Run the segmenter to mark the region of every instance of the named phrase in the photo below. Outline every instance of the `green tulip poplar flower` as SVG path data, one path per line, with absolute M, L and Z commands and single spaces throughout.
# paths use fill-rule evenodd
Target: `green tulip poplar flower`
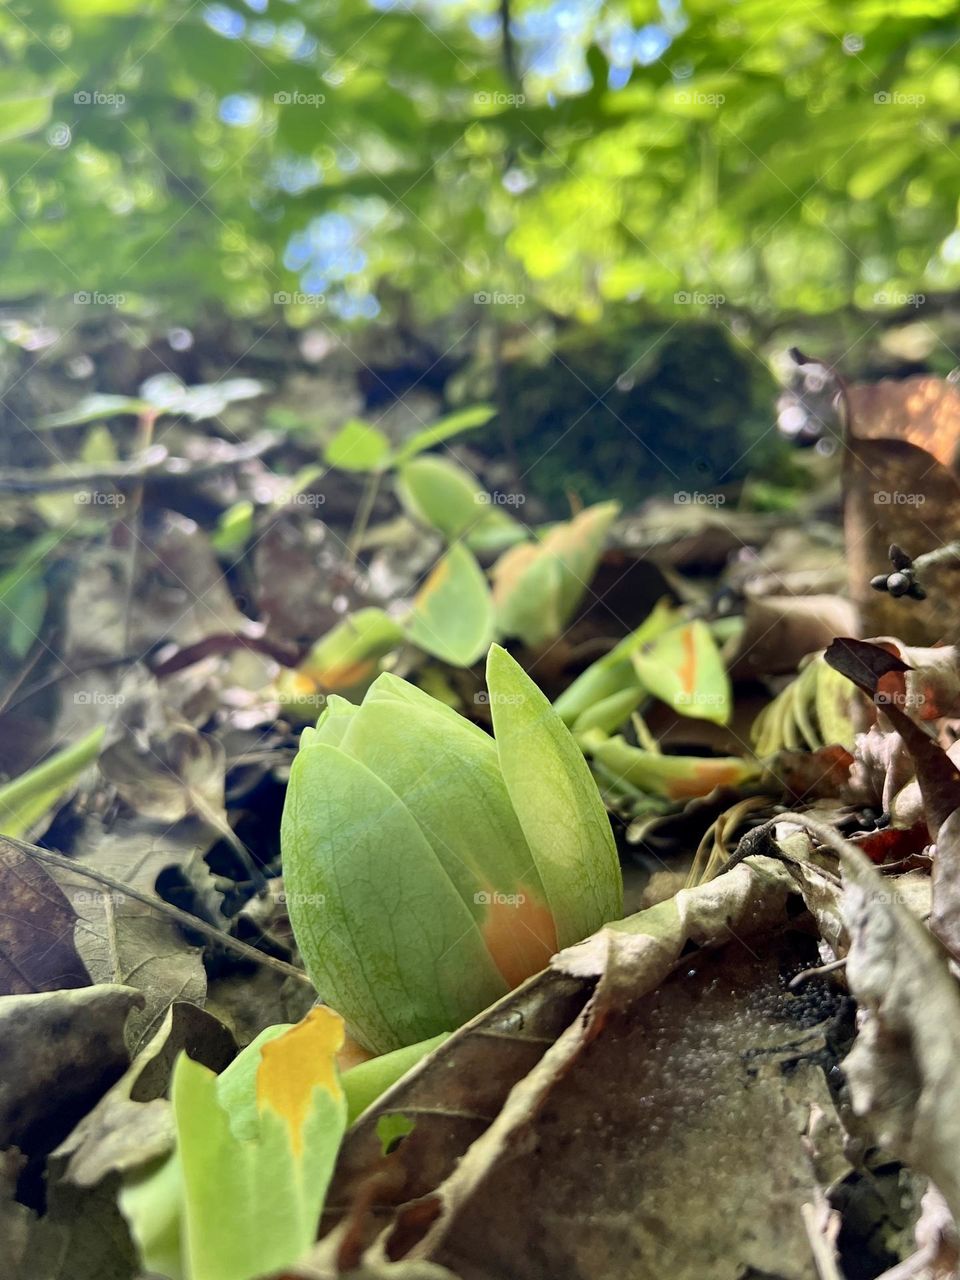
M 488 654 L 487 677 L 495 739 L 442 703 L 390 673 L 378 676 L 358 706 L 333 695 L 315 730 L 305 729 L 291 775 L 281 830 L 286 897 L 291 923 L 309 975 L 323 999 L 343 1015 L 354 1038 L 375 1053 L 384 1053 L 456 1028 L 546 964 L 553 952 L 582 939 L 622 913 L 622 882 L 609 820 L 583 755 L 545 696 L 506 651 L 494 644 Z

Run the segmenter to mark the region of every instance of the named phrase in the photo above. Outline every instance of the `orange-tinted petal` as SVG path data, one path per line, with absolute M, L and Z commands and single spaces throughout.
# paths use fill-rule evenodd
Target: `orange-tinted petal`
M 498 970 L 512 989 L 528 977 L 544 968 L 558 948 L 555 920 L 548 906 L 521 885 L 516 893 L 508 894 L 487 889 L 482 934 L 487 948 Z
M 344 1041 L 344 1021 L 331 1009 L 322 1006 L 313 1009 L 289 1031 L 264 1045 L 261 1051 L 261 1062 L 257 1074 L 257 1102 L 259 1110 L 269 1107 L 286 1121 L 290 1132 L 292 1149 L 298 1156 L 302 1151 L 302 1131 L 308 1115 L 314 1089 L 320 1085 L 337 1098 L 342 1092 L 335 1068 L 335 1058 Z

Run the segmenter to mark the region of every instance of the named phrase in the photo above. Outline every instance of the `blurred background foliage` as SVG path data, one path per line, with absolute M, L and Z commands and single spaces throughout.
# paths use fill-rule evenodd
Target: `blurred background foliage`
M 494 395 L 518 466 L 535 466 L 547 441 L 570 435 L 542 482 L 548 497 L 574 487 L 586 498 L 617 491 L 623 482 L 623 425 L 637 438 L 640 487 L 655 480 L 660 458 L 685 481 L 707 472 L 716 484 L 743 475 L 745 450 L 755 471 L 777 462 L 770 355 L 810 328 L 827 335 L 827 353 L 860 370 L 897 361 L 950 369 L 954 362 L 943 328 L 960 270 L 956 175 L 960 161 L 960 21 L 950 0 L 859 0 L 855 3 L 687 0 L 619 4 L 588 0 L 473 0 L 10 0 L 0 11 L 0 222 L 4 267 L 0 289 L 7 342 L 38 351 L 69 332 L 97 327 L 101 358 L 86 388 L 128 392 L 143 375 L 174 368 L 194 331 L 246 369 L 309 331 L 315 355 L 326 341 L 353 357 L 364 407 L 388 406 L 414 386 L 450 402 Z M 157 359 L 131 362 L 118 348 L 151 349 Z M 700 431 L 694 450 L 682 430 Z

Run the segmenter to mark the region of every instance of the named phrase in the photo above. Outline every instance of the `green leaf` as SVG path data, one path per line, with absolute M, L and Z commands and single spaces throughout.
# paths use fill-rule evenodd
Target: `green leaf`
M 691 757 L 668 755 L 630 745 L 622 736 L 609 737 L 595 729 L 580 736 L 578 740 L 585 754 L 615 780 L 625 781 L 644 792 L 676 801 L 707 795 L 717 786 L 736 787 L 759 775 L 759 765 L 737 757 Z
M 56 806 L 59 801 L 72 787 L 84 770 L 96 761 L 105 732 L 105 726 L 98 726 L 73 746 L 66 748 L 9 782 L 0 787 L 0 833 L 17 838 L 23 837 Z
M 386 466 L 390 457 L 390 442 L 388 437 L 376 427 L 354 419 L 344 425 L 324 448 L 324 458 L 327 464 L 342 470 L 365 472 L 380 470 Z
M 22 65 L 17 70 L 8 69 L 0 73 L 0 144 L 31 134 L 44 127 L 51 118 L 55 89 L 51 86 L 32 85 L 29 77 Z
M 392 460 L 395 466 L 402 466 L 425 450 L 466 431 L 475 429 L 489 422 L 496 415 L 496 409 L 487 405 L 480 405 L 458 411 L 413 434 L 394 452 Z
M 286 702 L 313 696 L 319 691 L 351 689 L 371 679 L 376 672 L 379 660 L 404 642 L 406 635 L 403 627 L 382 609 L 371 607 L 352 614 L 314 645 L 309 654 L 291 678 L 281 682 L 282 696 Z
M 79 425 L 89 422 L 120 416 L 137 416 L 152 407 L 149 401 L 141 398 L 106 394 L 94 394 L 83 398 L 69 410 L 45 416 L 38 424 L 41 429 L 54 429 Z
M 600 729 L 606 733 L 613 733 L 625 723 L 643 700 L 646 692 L 639 683 L 635 682 L 631 685 L 600 699 L 584 709 L 571 727 L 575 736 L 591 729 Z
M 98 423 L 92 427 L 87 434 L 80 455 L 81 460 L 91 466 L 114 463 L 118 458 L 116 445 L 110 432 L 104 425 Z
M 456 541 L 490 515 L 489 495 L 465 469 L 445 458 L 429 456 L 408 463 L 401 468 L 396 481 L 397 494 L 407 512 L 414 520 L 438 530 L 449 541 Z
M 470 666 L 486 652 L 493 634 L 493 611 L 491 595 L 484 575 L 471 552 L 461 544 L 455 544 L 433 569 L 414 601 L 413 611 L 407 621 L 407 633 L 412 641 L 427 652 L 455 666 Z
M 726 725 L 729 718 L 731 695 L 730 682 L 718 648 L 709 627 L 704 621 L 697 619 L 664 632 L 632 655 L 632 663 L 639 679 L 649 692 L 668 704 L 678 714 Z
M 8 570 L 0 576 L 0 637 L 9 650 L 19 657 L 24 657 L 37 639 L 46 610 L 48 597 L 44 576 L 45 559 L 66 536 L 66 531 L 57 529 L 42 535 L 28 543 Z
M 374 1052 L 388 1052 L 456 1028 L 508 989 L 484 945 L 478 921 L 405 801 L 369 768 L 344 751 L 319 740 L 323 722 L 315 738 L 302 747 L 292 767 L 281 828 L 285 889 L 290 919 L 308 972 L 322 997 L 346 1016 L 352 1035 Z M 446 780 L 426 778 L 423 784 L 442 788 Z M 425 730 L 411 717 L 410 731 L 415 735 Z M 445 733 L 445 720 L 436 732 Z
M 622 879 L 610 822 L 595 782 L 577 744 L 544 694 L 509 654 L 498 645 L 492 645 L 487 661 L 487 681 L 497 749 L 504 781 L 536 865 L 557 927 L 558 943 L 562 946 L 578 941 L 596 928 L 596 919 L 611 920 L 622 914 Z
M 237 555 L 248 542 L 252 532 L 254 516 L 254 504 L 245 498 L 232 505 L 221 514 L 210 540 L 215 550 L 223 556 Z
M 319 1008 L 291 1028 L 270 1028 L 219 1077 L 181 1053 L 173 1073 L 171 1096 L 176 1132 L 176 1152 L 165 1164 L 125 1189 L 120 1199 L 147 1269 L 187 1280 L 248 1280 L 293 1264 L 311 1247 L 346 1123 L 346 1100 L 336 1074 L 335 1057 L 343 1041 L 343 1021 L 329 1009 Z
M 592 706 L 620 693 L 641 687 L 631 659 L 635 652 L 676 623 L 680 612 L 665 598 L 658 601 L 651 612 L 636 629 L 579 675 L 560 695 L 554 703 L 555 709 L 568 726 L 574 725 Z
M 506 636 L 517 636 L 529 645 L 536 646 L 557 638 L 572 617 L 591 581 L 601 554 L 608 529 L 619 510 L 618 503 L 604 503 L 584 510 L 570 521 L 553 526 L 544 536 L 540 544 L 522 544 L 507 550 L 493 568 L 493 593 L 499 631 Z
M 449 1037 L 449 1033 L 442 1033 L 427 1040 L 373 1058 L 346 1071 L 341 1079 L 348 1105 L 348 1125 L 352 1123 L 390 1087 Z

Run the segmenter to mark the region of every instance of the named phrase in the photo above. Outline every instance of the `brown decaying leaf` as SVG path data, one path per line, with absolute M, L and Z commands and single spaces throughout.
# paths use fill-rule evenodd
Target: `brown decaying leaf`
M 932 893 L 930 928 L 956 958 L 960 958 L 960 768 L 946 751 L 900 708 L 908 701 L 906 678 L 911 674 L 900 659 L 877 646 L 854 641 L 838 640 L 827 652 L 827 660 L 872 696 L 898 732 L 912 758 L 923 803 L 923 815 L 930 835 L 937 843 L 932 869 Z
M 123 653 L 145 654 L 164 641 L 173 641 L 182 646 L 196 643 L 211 635 L 244 631 L 250 622 L 239 610 L 206 535 L 191 521 L 173 512 L 162 512 L 143 524 L 136 547 L 136 587 L 128 606 L 128 587 L 132 547 L 107 545 L 87 550 L 64 607 L 64 657 L 73 669 L 98 658 L 112 659 Z
M 154 1040 L 84 1118 L 48 1160 L 46 1176 L 46 1212 L 39 1218 L 17 1203 L 0 1204 L 0 1226 L 13 1226 L 18 1253 L 8 1270 L 1 1272 L 6 1280 L 130 1280 L 139 1270 L 129 1231 L 116 1203 L 120 1174 L 140 1168 L 170 1151 L 173 1140 L 171 1109 L 166 1094 L 175 1057 L 182 1051 L 218 1072 L 233 1058 L 237 1046 L 225 1028 L 196 1005 L 174 1005 Z M 0 1261 L 4 1257 L 0 1240 Z
M 745 626 L 734 654 L 728 665 L 733 680 L 754 676 L 784 674 L 795 675 L 800 661 L 806 655 L 824 649 L 837 634 L 849 633 L 857 629 L 856 611 L 849 601 L 839 596 L 818 594 L 807 596 L 770 596 L 746 599 Z
M 0 919 L 0 995 L 17 995 L 89 986 L 91 979 L 74 945 L 74 928 L 77 916 L 68 899 L 43 867 L 0 837 L 0 899 L 4 903 Z
M 172 1146 L 174 1130 L 169 1103 L 166 1096 L 175 1059 L 181 1051 L 219 1074 L 235 1056 L 237 1045 L 226 1026 L 196 1005 L 178 1001 L 170 1007 L 156 1035 L 132 1062 L 129 1068 L 89 1112 L 54 1153 L 54 1159 L 63 1162 L 63 1180 L 83 1189 L 95 1187 L 112 1173 L 128 1173 L 168 1153 Z
M 340 540 L 323 524 L 317 521 L 283 517 L 272 522 L 259 538 L 252 554 L 253 584 L 257 610 L 272 638 L 303 645 L 311 644 L 343 620 L 342 603 L 347 601 L 351 612 L 366 602 L 365 583 Z M 337 609 L 333 603 L 339 596 Z
M 960 1219 L 960 1076 L 956 1065 L 960 1058 L 960 995 L 943 952 L 920 921 L 899 901 L 895 883 L 881 877 L 863 856 L 849 851 L 842 855 L 844 877 L 843 918 L 850 939 L 846 970 L 847 981 L 860 1009 L 859 1035 L 843 1066 L 856 1112 L 870 1117 L 886 1150 L 931 1178 L 944 1197 L 956 1221 Z
M 168 707 L 155 681 L 142 676 L 123 698 L 99 760 L 100 771 L 135 812 L 145 817 L 171 823 L 193 812 L 210 821 L 227 823 L 223 813 L 225 758 L 221 742 L 209 735 L 202 734 Z
M 938 378 L 922 375 L 905 379 L 885 379 L 869 384 L 856 384 L 848 388 L 847 395 L 857 437 L 861 439 L 905 439 L 924 450 L 948 469 L 956 470 L 960 445 L 960 391 L 954 383 Z
M 955 1280 L 960 1266 L 960 1244 L 956 1225 L 945 1201 L 935 1186 L 929 1185 L 923 1197 L 920 1216 L 915 1225 L 914 1232 L 917 1252 L 882 1275 L 878 1280 Z
M 957 590 L 957 567 L 939 566 L 924 576 L 928 598 L 921 602 L 871 590 L 870 577 L 888 570 L 887 548 L 897 542 L 914 556 L 960 538 L 960 487 L 954 467 L 960 433 L 960 396 L 953 385 L 931 377 L 850 388 L 851 423 L 843 458 L 844 526 L 851 595 L 861 611 L 861 632 L 895 634 L 908 643 L 931 643 L 957 634 L 960 629 L 960 594 Z
M 115 1185 L 106 1184 L 92 1191 L 82 1191 L 56 1182 L 48 1190 L 46 1212 L 39 1218 L 27 1209 L 27 1220 L 19 1244 L 19 1255 L 11 1271 L 3 1271 L 4 1280 L 129 1280 L 137 1274 L 138 1262 L 129 1232 L 117 1206 Z
M 748 1273 L 800 1280 L 809 1274 L 809 1250 L 800 1210 L 817 1189 L 803 1138 L 811 1104 L 833 1110 L 823 1072 L 810 1061 L 823 1047 L 822 1034 L 801 1031 L 794 1017 L 811 1012 L 806 999 L 784 996 L 779 969 L 804 963 L 785 940 L 779 945 L 766 941 L 758 952 L 732 941 L 718 954 L 693 957 L 654 994 L 606 1015 L 602 1028 L 531 1111 L 515 1091 L 494 1127 L 513 1121 L 494 1156 L 492 1128 L 467 1155 L 440 1194 L 447 1211 L 416 1249 L 453 1268 L 465 1280 L 538 1280 L 546 1274 L 557 1280 L 618 1275 L 668 1275 L 674 1280 L 730 1280 Z M 749 1222 L 736 1210 L 750 1198 Z M 786 1087 L 781 1074 L 788 1063 L 792 1078 Z M 629 1063 L 629 1087 L 624 1089 L 624 1065 Z M 832 1156 L 841 1154 L 837 1132 Z
M 124 1039 L 124 1027 L 130 1011 L 144 1002 L 140 993 L 124 986 L 106 985 L 28 995 L 9 996 L 0 1001 L 0 1147 L 16 1146 L 32 1157 L 43 1156 L 57 1146 L 126 1068 L 129 1061 Z
M 825 653 L 826 661 L 872 697 L 879 710 L 888 718 L 912 757 L 924 803 L 925 815 L 931 835 L 935 839 L 939 827 L 960 804 L 960 771 L 940 745 L 902 709 L 916 699 L 908 690 L 907 678 L 911 673 L 906 663 L 880 645 L 841 637 L 833 643 Z
M 673 970 L 686 946 L 711 945 L 769 930 L 774 921 L 783 924 L 792 881 L 778 865 L 759 859 L 756 866 L 741 865 L 714 883 L 692 889 L 557 956 L 552 966 L 462 1029 L 361 1117 L 348 1135 L 328 1202 L 327 1220 L 339 1222 L 311 1259 L 316 1266 L 354 1266 L 384 1247 L 389 1257 L 431 1257 L 467 1276 L 567 1274 L 560 1269 L 464 1271 L 443 1252 L 459 1234 L 468 1205 L 529 1151 L 535 1118 L 574 1072 L 582 1084 L 591 1074 L 578 1068 L 580 1059 Z M 414 1131 L 384 1160 L 375 1131 L 379 1116 L 398 1112 L 415 1121 Z M 605 1223 L 602 1208 L 595 1205 L 594 1251 L 599 1258 L 606 1247 L 618 1262 L 622 1224 Z M 583 1194 L 584 1172 L 558 1156 L 537 1166 L 573 1179 L 575 1196 Z M 518 1239 L 515 1265 L 539 1265 L 538 1245 Z M 605 1070 L 622 1078 L 625 1047 L 610 1048 Z M 590 1123 L 581 1117 L 567 1139 L 570 1151 L 586 1141 Z M 616 1111 L 624 1091 L 608 1082 L 599 1091 Z M 484 1229 L 488 1242 L 497 1234 L 490 1219 Z M 607 1103 L 592 1098 L 586 1114 Z M 399 1203 L 402 1207 L 392 1220 L 387 1210 Z M 580 1276 L 611 1274 L 583 1269 Z M 526 1213 L 528 1226 L 538 1216 Z
M 935 856 L 932 868 L 932 895 L 929 927 L 956 959 L 960 960 L 960 807 L 946 818 L 938 831 Z
M 202 856 L 210 842 L 200 822 L 188 819 L 175 824 L 152 824 L 138 821 L 119 823 L 112 833 L 93 828 L 94 835 L 78 842 L 77 873 L 55 870 L 53 874 L 73 905 L 78 918 L 75 936 L 77 947 L 95 981 L 124 983 L 141 991 L 145 1002 L 127 1021 L 127 1039 L 131 1054 L 136 1054 L 153 1036 L 173 1000 L 203 1001 L 206 993 L 206 978 L 201 949 L 189 941 L 181 927 L 160 912 L 123 893 L 102 886 L 83 874 L 84 868 L 116 877 L 134 889 L 154 893 L 158 874 L 167 867 L 195 861 L 207 872 Z

